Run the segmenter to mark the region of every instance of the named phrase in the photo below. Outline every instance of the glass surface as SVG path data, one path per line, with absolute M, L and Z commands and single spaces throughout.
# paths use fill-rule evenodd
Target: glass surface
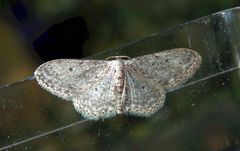
M 71 103 L 62 100 L 52 95 L 39 87 L 33 77 L 0 88 L 0 150 L 8 149 L 23 150 L 85 150 L 163 150 L 172 151 L 191 150 L 239 150 L 240 128 L 240 72 L 239 65 L 240 61 L 239 57 L 240 47 L 240 8 L 233 8 L 198 19 L 189 22 L 149 36 L 142 39 L 95 55 L 90 57 L 96 59 L 104 59 L 110 56 L 117 55 L 126 55 L 132 57 L 153 53 L 168 49 L 184 47 L 193 49 L 200 53 L 203 59 L 202 65 L 198 72 L 185 84 L 172 92 L 168 92 L 165 105 L 162 110 L 148 118 L 142 118 L 131 116 L 119 116 L 101 121 L 90 121 L 82 119 L 80 115 L 75 111 Z

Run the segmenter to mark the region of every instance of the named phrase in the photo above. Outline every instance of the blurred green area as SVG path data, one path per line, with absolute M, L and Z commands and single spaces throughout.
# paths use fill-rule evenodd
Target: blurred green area
M 103 1 L 95 0 L 83 1 L 79 0 L 56 0 L 52 1 L 46 0 L 34 0 L 30 1 L 24 0 L 0 0 L 0 72 L 1 70 L 0 84 L 4 84 L 16 81 L 31 75 L 35 69 L 39 64 L 40 59 L 33 49 L 32 42 L 46 30 L 50 26 L 64 19 L 79 15 L 85 18 L 90 33 L 90 37 L 84 46 L 84 54 L 86 56 L 139 39 L 145 36 L 193 19 L 200 17 L 222 10 L 240 5 L 240 1 L 236 0 L 180 0 L 164 0 L 158 1 L 152 0 L 148 1 L 140 0 Z M 19 1 L 26 9 L 26 18 L 22 21 L 17 20 L 16 15 L 13 11 L 12 6 Z

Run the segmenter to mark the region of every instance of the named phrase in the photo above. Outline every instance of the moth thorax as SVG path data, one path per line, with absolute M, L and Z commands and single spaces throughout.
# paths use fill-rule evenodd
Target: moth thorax
M 121 60 L 113 60 L 112 63 L 113 67 L 112 65 L 114 72 L 114 79 L 115 87 L 117 91 L 117 92 L 121 93 L 123 92 L 124 84 L 125 75 L 124 64 Z

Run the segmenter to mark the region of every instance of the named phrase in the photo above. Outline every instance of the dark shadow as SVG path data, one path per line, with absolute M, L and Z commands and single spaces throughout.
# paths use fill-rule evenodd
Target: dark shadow
M 34 48 L 39 55 L 41 56 L 42 60 L 47 61 L 55 59 L 64 58 L 82 58 L 83 56 L 83 47 L 85 42 L 89 37 L 89 33 L 87 27 L 86 22 L 83 17 L 77 16 L 79 17 L 75 17 L 65 20 L 50 27 L 40 36 L 35 40 L 34 40 L 33 44 Z

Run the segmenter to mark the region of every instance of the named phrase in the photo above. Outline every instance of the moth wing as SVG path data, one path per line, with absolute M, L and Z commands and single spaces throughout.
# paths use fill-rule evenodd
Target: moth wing
M 58 60 L 53 60 L 45 63 L 38 67 L 34 73 L 36 79 L 39 85 L 48 91 L 57 96 L 66 100 L 72 100 L 72 98 L 76 96 L 82 91 L 83 91 L 89 87 L 96 81 L 103 76 L 104 76 L 107 71 L 108 67 L 108 63 L 107 61 L 95 60 L 85 60 L 65 59 L 56 59 Z
M 107 118 L 114 116 L 117 114 L 117 108 L 116 106 L 118 98 L 115 89 L 115 85 L 114 81 L 113 70 L 111 72 L 111 69 L 108 73 L 104 74 L 104 76 L 94 83 L 89 88 L 82 92 L 76 97 L 73 98 L 73 104 L 76 110 L 84 117 L 88 119 L 95 120 Z
M 163 105 L 165 101 L 165 92 L 164 88 L 160 85 L 155 83 L 151 80 L 141 76 L 133 70 L 127 68 L 126 81 L 125 93 L 124 94 L 125 102 L 124 106 L 123 113 L 133 115 L 146 117 L 151 115 L 160 109 Z
M 200 55 L 196 52 L 190 49 L 182 48 L 176 48 L 178 49 L 174 49 L 163 51 L 158 53 L 147 55 L 142 56 L 134 58 L 126 62 L 127 67 L 128 66 L 137 72 L 144 77 L 155 80 L 157 84 L 158 83 L 161 84 L 166 90 L 167 91 L 173 89 L 187 81 L 197 70 L 200 66 L 202 60 Z

